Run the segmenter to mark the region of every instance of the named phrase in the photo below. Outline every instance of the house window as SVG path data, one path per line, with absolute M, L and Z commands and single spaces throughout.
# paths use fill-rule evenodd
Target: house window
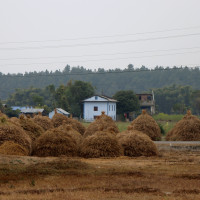
M 151 101 L 152 100 L 151 96 L 149 96 L 147 97 L 148 101 Z
M 96 106 L 94 106 L 94 111 L 98 111 L 98 107 Z
M 95 100 L 98 100 L 98 96 L 95 96 Z

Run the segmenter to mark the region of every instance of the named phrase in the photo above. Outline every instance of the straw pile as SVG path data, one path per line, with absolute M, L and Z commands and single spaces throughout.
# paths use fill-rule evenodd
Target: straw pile
M 33 119 L 33 122 L 38 125 L 42 127 L 45 131 L 49 129 L 53 128 L 53 125 L 50 118 L 45 116 L 42 116 L 40 113 L 39 115 L 35 115 Z
M 191 111 L 187 111 L 187 113 L 183 118 L 183 119 L 178 122 L 173 128 L 172 130 L 168 132 L 166 136 L 166 140 L 177 141 L 200 141 L 200 119 L 197 117 L 191 114 Z
M 157 140 L 161 140 L 161 133 L 159 125 L 156 122 L 151 116 L 147 114 L 146 110 L 143 110 L 141 115 L 136 118 L 131 124 L 134 130 L 140 131 L 144 133 L 149 136 L 152 140 L 157 141 Z
M 33 141 L 43 133 L 44 133 L 44 129 L 40 126 L 33 122 L 32 119 L 26 118 L 22 115 L 20 117 L 20 124 L 21 126 L 31 138 Z
M 82 135 L 83 135 L 86 129 L 85 126 L 84 126 L 77 120 L 72 118 L 68 118 L 67 124 L 73 125 L 71 126 L 76 130 Z
M 106 130 L 110 132 L 111 129 L 113 133 L 118 133 L 119 131 L 118 127 L 117 126 L 113 120 L 112 119 L 112 118 L 106 115 L 105 116 L 105 112 L 102 112 L 101 116 L 97 117 L 97 119 L 89 125 L 84 134 L 84 138 L 85 137 L 92 135 L 96 132 L 99 131 L 103 130 L 107 131 Z
M 0 111 L 0 118 L 3 117 L 7 119 L 8 119 L 7 115 L 6 115 Z
M 82 136 L 83 135 L 85 131 L 85 127 L 78 121 L 74 119 L 70 118 L 67 117 L 59 113 L 55 112 L 55 113 L 52 119 L 53 126 L 56 128 L 64 124 L 67 124 L 72 126 L 72 128 L 79 132 Z
M 158 155 L 158 151 L 156 146 L 150 138 L 150 137 L 137 130 L 130 129 L 121 133 L 117 134 L 117 138 L 121 146 L 123 147 L 125 157 L 126 156 L 134 157 L 143 156 L 153 156 Z
M 0 145 L 4 143 L 6 141 L 12 141 L 20 145 L 28 150 L 28 152 L 31 152 L 31 140 L 30 138 L 21 127 L 17 126 L 14 124 L 8 121 L 6 118 L 2 117 L 0 119 Z
M 76 142 L 78 146 L 82 141 L 82 139 L 83 139 L 81 134 L 79 132 L 72 128 L 72 126 L 67 124 L 64 124 L 60 126 L 59 125 L 58 130 L 62 130 L 65 134 L 71 136 Z
M 12 117 L 8 120 L 11 120 L 9 121 L 15 124 L 15 125 L 20 126 L 20 120 L 16 117 Z
M 47 131 L 38 138 L 36 139 L 33 154 L 35 155 L 43 157 L 50 156 L 59 156 L 63 155 L 71 157 L 72 156 L 76 156 L 77 154 L 77 145 L 74 139 L 68 135 L 63 132 L 63 131 L 56 128 L 55 128 Z
M 92 135 L 85 138 L 82 144 L 80 149 L 81 149 L 80 155 L 87 158 L 110 157 L 116 157 L 121 155 L 122 153 L 122 149 L 119 144 L 116 137 L 108 132 L 104 131 L 97 131 L 96 133 Z
M 11 155 L 26 156 L 30 155 L 29 154 L 28 150 L 22 146 L 12 141 L 7 141 L 3 143 L 0 147 L 0 154 Z

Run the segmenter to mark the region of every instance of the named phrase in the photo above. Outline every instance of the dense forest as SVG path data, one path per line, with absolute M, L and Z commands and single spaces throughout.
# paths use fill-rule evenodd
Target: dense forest
M 139 69 L 135 69 L 131 63 L 128 67 L 122 70 L 117 68 L 108 70 L 107 71 L 102 68 L 93 71 L 86 69 L 83 67 L 70 67 L 68 64 L 63 71 L 57 70 L 54 72 L 45 71 L 39 72 L 33 72 L 22 74 L 4 74 L 0 73 L 0 99 L 5 100 L 18 88 L 23 89 L 27 89 L 31 87 L 43 89 L 49 85 L 54 85 L 56 89 L 62 84 L 66 85 L 70 80 L 77 80 L 89 82 L 95 89 L 95 93 L 102 93 L 109 96 L 113 96 L 117 91 L 124 90 L 132 90 L 137 93 L 142 92 L 148 91 L 154 89 L 160 88 L 174 84 L 177 85 L 190 86 L 194 89 L 200 89 L 200 71 L 198 67 L 193 69 L 186 67 L 176 68 L 178 67 L 170 68 L 156 67 L 155 69 L 151 70 L 143 66 Z

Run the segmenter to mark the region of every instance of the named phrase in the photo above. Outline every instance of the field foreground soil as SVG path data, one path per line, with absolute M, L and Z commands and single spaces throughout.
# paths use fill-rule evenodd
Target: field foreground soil
M 15 199 L 56 199 L 79 200 L 98 200 L 102 199 L 115 200 L 123 199 L 127 200 L 131 199 L 138 200 L 179 200 L 200 199 L 200 152 L 161 152 L 159 156 L 148 158 L 144 157 L 132 158 L 125 157 L 101 159 L 85 159 L 81 158 L 53 157 L 42 158 L 36 157 L 8 156 L 0 155 L 0 199 L 12 200 Z

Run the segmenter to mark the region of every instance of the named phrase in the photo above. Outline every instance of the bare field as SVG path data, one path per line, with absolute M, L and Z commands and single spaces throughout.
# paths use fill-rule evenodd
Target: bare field
M 57 199 L 80 200 L 97 200 L 104 199 L 117 200 L 121 199 L 148 200 L 181 200 L 179 199 L 189 200 L 200 199 L 200 152 L 163 152 L 157 157 L 146 158 L 146 157 L 131 158 L 125 157 L 101 159 L 85 159 L 81 158 L 53 157 L 42 158 L 34 157 L 6 156 L 0 155 L 0 199 L 12 200 L 21 199 Z

